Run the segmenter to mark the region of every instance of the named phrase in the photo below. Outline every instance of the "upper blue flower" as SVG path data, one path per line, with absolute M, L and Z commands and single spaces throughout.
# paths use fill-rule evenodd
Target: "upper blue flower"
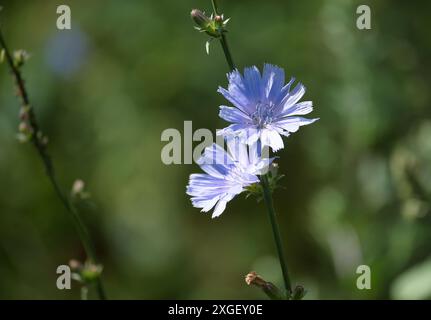
M 281 135 L 287 136 L 291 133 L 297 131 L 300 126 L 307 125 L 319 119 L 307 119 L 299 116 L 310 113 L 313 109 L 311 101 L 298 102 L 305 93 L 305 87 L 300 83 L 291 90 L 291 86 L 294 81 L 294 77 L 285 86 L 285 74 L 282 68 L 265 63 L 262 76 L 256 66 L 244 69 L 244 77 L 237 69 L 228 74 L 229 85 L 227 90 L 221 87 L 217 90 L 236 107 L 220 106 L 219 116 L 232 124 L 224 129 L 218 130 L 217 134 L 229 137 L 238 137 L 247 144 L 254 144 L 259 138 L 263 146 L 269 146 L 275 151 L 284 147 Z
M 244 188 L 252 184 L 260 182 L 257 175 L 263 174 L 273 159 L 264 158 L 260 158 L 257 143 L 249 146 L 239 142 L 239 139 L 229 139 L 227 142 L 229 154 L 222 148 L 215 143 L 205 149 L 203 155 L 197 162 L 207 174 L 191 174 L 187 189 L 187 194 L 191 196 L 192 203 L 194 207 L 201 208 L 203 212 L 207 212 L 215 207 L 212 218 L 218 217 L 225 210 L 227 202 L 231 200 L 238 194 L 244 191 Z

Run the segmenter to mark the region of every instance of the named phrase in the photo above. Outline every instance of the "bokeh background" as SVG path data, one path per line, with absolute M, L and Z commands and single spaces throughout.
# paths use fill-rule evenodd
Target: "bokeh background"
M 226 125 L 217 115 L 219 106 L 225 99 L 215 91 L 219 85 L 226 85 L 227 66 L 219 44 L 213 41 L 209 57 L 205 52 L 206 36 L 195 31 L 189 13 L 192 8 L 211 9 L 210 0 L 154 1 L 61 1 L 72 8 L 72 31 L 56 30 L 58 1 L 1 0 L 1 21 L 4 34 L 11 48 L 28 50 L 32 57 L 23 69 L 28 89 L 43 129 L 50 139 L 50 148 L 63 188 L 69 191 L 75 179 L 83 179 L 92 198 L 79 204 L 104 266 L 104 279 L 109 296 L 116 299 L 233 299 L 266 298 L 260 291 L 245 284 L 244 275 L 254 269 L 267 280 L 281 285 L 282 281 L 270 227 L 264 205 L 241 195 L 231 202 L 222 217 L 215 220 L 193 208 L 185 192 L 189 174 L 200 171 L 196 165 L 164 165 L 161 161 L 161 132 L 168 127 L 183 131 L 184 120 L 192 120 L 194 129 L 207 128 L 213 131 Z M 278 153 L 283 187 L 274 194 L 293 282 L 307 287 L 307 299 L 431 299 L 431 173 L 430 18 L 431 2 L 336 0 L 270 1 L 218 1 L 222 11 L 231 19 L 228 37 L 237 66 L 262 65 L 267 62 L 279 65 L 307 86 L 306 99 L 315 103 L 314 115 L 322 119 L 285 140 L 286 148 Z M 71 291 L 56 289 L 56 267 L 72 258 L 83 260 L 84 253 L 72 223 L 48 183 L 39 159 L 30 145 L 21 144 L 16 140 L 19 106 L 6 65 L 1 64 L 0 72 L 0 299 L 79 299 L 79 285 L 75 282 Z M 372 30 L 359 31 L 356 27 L 356 9 L 359 4 L 370 4 L 372 11 Z M 372 290 L 356 289 L 356 268 L 363 263 L 371 267 Z

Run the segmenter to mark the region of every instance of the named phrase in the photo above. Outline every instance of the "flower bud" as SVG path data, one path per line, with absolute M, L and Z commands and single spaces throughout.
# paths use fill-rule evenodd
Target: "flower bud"
M 306 291 L 303 286 L 298 285 L 294 290 L 292 296 L 292 300 L 302 300 L 306 293 Z
M 80 274 L 84 282 L 84 283 L 88 283 L 92 282 L 98 278 L 99 278 L 103 270 L 103 266 L 102 265 L 98 265 L 91 263 L 87 262 L 82 269 Z
M 29 113 L 30 107 L 28 106 L 22 106 L 20 110 L 19 117 L 21 121 L 27 121 L 29 118 Z
M 72 190 L 72 194 L 75 195 L 79 194 L 79 193 L 83 192 L 85 185 L 84 181 L 78 179 L 73 183 Z
M 69 265 L 72 271 L 72 278 L 77 281 L 85 285 L 90 283 L 99 278 L 103 270 L 103 266 L 101 265 L 95 264 L 89 261 L 82 263 L 77 260 L 73 259 L 69 261 Z
M 253 285 L 260 288 L 266 294 L 267 294 L 270 299 L 275 300 L 282 300 L 283 296 L 280 291 L 275 285 L 270 282 L 265 281 L 264 279 L 260 277 L 257 273 L 253 271 L 246 275 L 245 280 L 248 285 Z
M 211 21 L 203 12 L 198 9 L 193 9 L 191 12 L 191 17 L 193 20 L 200 28 L 205 29 L 206 29 L 211 22 Z
M 82 200 L 91 198 L 89 193 L 85 191 L 85 183 L 83 180 L 79 179 L 78 179 L 76 180 L 75 180 L 72 186 L 71 193 L 72 199 L 77 200 Z
M 23 66 L 25 62 L 29 59 L 29 54 L 24 50 L 18 50 L 13 53 L 13 55 L 14 63 L 15 67 L 19 68 Z
M 25 134 L 30 132 L 30 127 L 27 122 L 21 122 L 19 125 L 19 132 L 23 133 Z
M 222 23 L 223 21 L 223 16 L 217 15 L 214 17 L 214 21 L 217 23 Z
M 205 32 L 206 33 L 212 37 L 217 38 L 221 36 L 219 25 L 212 16 L 210 17 L 206 16 L 204 12 L 203 12 L 198 9 L 193 9 L 191 12 L 191 17 L 196 24 L 197 24 L 196 29 L 201 32 Z
M 82 267 L 82 263 L 80 261 L 73 259 L 69 261 L 69 265 L 72 270 L 73 271 L 77 271 L 81 269 Z

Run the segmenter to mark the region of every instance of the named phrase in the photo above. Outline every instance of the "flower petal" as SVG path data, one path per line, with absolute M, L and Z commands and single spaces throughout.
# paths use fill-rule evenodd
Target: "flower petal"
M 255 66 L 247 68 L 244 69 L 244 81 L 245 87 L 247 91 L 249 101 L 255 103 L 255 104 L 262 100 L 263 92 L 261 77 L 259 69 Z
M 224 200 L 220 200 L 215 207 L 214 212 L 213 210 L 212 218 L 215 218 L 220 216 L 224 211 L 226 207 L 227 203 L 228 202 Z
M 264 95 L 268 103 L 276 100 L 280 94 L 282 89 L 284 85 L 285 77 L 284 70 L 280 67 L 269 64 L 265 64 L 263 70 L 262 80 L 262 84 L 264 87 Z
M 234 164 L 234 160 L 232 158 L 229 154 L 225 152 L 225 150 L 218 145 L 214 143 L 212 145 L 206 148 L 205 149 L 203 155 L 197 160 L 197 164 L 201 166 L 207 164 L 212 165 L 216 165 L 216 164 L 225 166 Z
M 288 116 L 299 115 L 305 115 L 313 111 L 313 105 L 312 101 L 303 101 L 305 102 L 298 103 L 288 108 L 283 112 L 281 114 L 282 117 Z
M 276 130 L 264 129 L 261 134 L 261 140 L 262 146 L 270 146 L 275 152 L 279 150 L 280 149 L 284 148 L 284 144 L 282 139 L 280 135 Z
M 203 200 L 196 204 L 195 206 L 199 208 L 202 208 L 201 212 L 207 212 L 213 208 L 219 200 L 219 197 L 214 197 L 214 198 L 207 200 Z
M 241 166 L 246 167 L 249 165 L 247 147 L 248 146 L 237 137 L 231 138 L 230 137 L 226 139 L 228 149 L 234 160 L 238 162 Z
M 299 127 L 313 123 L 318 120 L 319 120 L 319 118 L 311 119 L 309 119 L 301 117 L 295 117 L 290 117 L 284 118 L 278 121 L 273 125 L 275 125 L 287 131 L 292 133 L 298 131 Z
M 282 107 L 281 112 L 282 113 L 283 113 L 300 100 L 305 93 L 306 89 L 301 83 L 299 83 L 281 102 Z
M 225 106 L 220 106 L 220 110 L 219 114 L 220 118 L 232 123 L 243 123 L 249 121 L 251 121 L 250 117 L 239 109 L 237 108 Z
M 230 73 L 229 72 L 227 76 L 229 82 L 227 90 L 219 86 L 218 92 L 220 93 L 229 101 L 236 107 L 245 113 L 250 114 L 253 110 L 254 104 L 250 100 L 250 96 L 247 89 L 243 78 L 238 70 L 235 70 Z

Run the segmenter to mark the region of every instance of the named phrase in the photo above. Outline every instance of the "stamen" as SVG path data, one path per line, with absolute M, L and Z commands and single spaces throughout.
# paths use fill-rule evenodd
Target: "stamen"
M 273 117 L 274 105 L 272 104 L 267 104 L 260 102 L 258 102 L 256 106 L 256 111 L 251 115 L 252 123 L 260 128 L 262 128 L 269 124 L 273 122 Z

